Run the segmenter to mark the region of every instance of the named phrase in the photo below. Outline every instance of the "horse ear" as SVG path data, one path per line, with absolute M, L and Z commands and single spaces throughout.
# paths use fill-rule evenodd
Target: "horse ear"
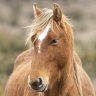
M 40 15 L 42 11 L 37 5 L 35 2 L 33 5 L 33 8 L 35 16 L 36 17 Z
M 60 22 L 62 17 L 62 12 L 58 4 L 56 3 L 54 3 L 53 6 L 54 6 L 53 13 L 53 18 L 56 22 Z

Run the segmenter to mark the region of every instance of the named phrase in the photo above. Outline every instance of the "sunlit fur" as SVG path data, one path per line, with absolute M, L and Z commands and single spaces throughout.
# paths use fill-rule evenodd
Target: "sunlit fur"
M 82 67 L 82 65 L 77 53 L 74 52 L 74 40 L 72 27 L 65 16 L 63 14 L 62 19 L 59 23 L 58 23 L 54 21 L 52 13 L 52 11 L 49 11 L 49 9 L 44 10 L 41 15 L 37 18 L 35 20 L 32 25 L 31 27 L 30 25 L 31 30 L 28 35 L 27 42 L 31 42 L 31 38 L 35 35 L 36 36 L 34 40 L 33 41 L 34 48 L 31 48 L 20 55 L 18 57 L 16 60 L 14 67 L 13 73 L 11 75 L 7 83 L 5 90 L 5 96 L 95 96 L 93 86 L 89 78 Z M 28 84 L 28 77 L 29 75 L 31 79 L 34 80 L 40 76 L 41 76 L 45 79 L 47 84 L 48 84 L 48 88 L 47 91 L 43 92 L 37 92 L 31 89 Z M 41 48 L 42 49 L 40 54 L 38 54 L 38 49 L 37 47 L 39 42 L 38 41 L 38 37 L 40 34 L 45 28 L 50 22 L 51 28 L 51 29 L 48 34 L 48 35 L 42 45 Z M 58 45 L 56 46 L 52 46 L 47 44 L 48 40 L 52 39 L 54 36 L 59 38 L 60 39 Z

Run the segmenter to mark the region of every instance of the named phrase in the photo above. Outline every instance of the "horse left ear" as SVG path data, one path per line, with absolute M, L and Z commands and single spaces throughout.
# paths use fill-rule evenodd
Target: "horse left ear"
M 42 12 L 42 10 L 38 7 L 36 3 L 33 4 L 33 8 L 35 16 L 35 17 L 39 16 Z
M 53 18 L 56 22 L 60 22 L 62 17 L 62 12 L 58 4 L 56 3 L 54 3 L 53 6 L 54 6 L 53 13 Z

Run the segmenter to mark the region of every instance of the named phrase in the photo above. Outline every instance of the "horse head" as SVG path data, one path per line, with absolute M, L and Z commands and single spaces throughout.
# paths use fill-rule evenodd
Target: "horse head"
M 36 91 L 43 92 L 53 89 L 55 89 L 59 82 L 62 80 L 62 86 L 63 84 L 63 80 L 65 80 L 65 78 L 70 77 L 69 74 L 72 70 L 71 69 L 73 57 L 73 34 L 72 27 L 67 18 L 62 12 L 58 4 L 54 4 L 53 6 L 53 10 L 47 9 L 40 9 L 35 3 L 33 6 L 35 14 L 35 18 L 33 22 L 32 26 L 30 26 L 31 30 L 28 35 L 27 42 L 31 42 L 31 44 L 33 47 L 33 53 L 31 67 L 31 72 L 28 77 L 28 83 L 30 87 Z

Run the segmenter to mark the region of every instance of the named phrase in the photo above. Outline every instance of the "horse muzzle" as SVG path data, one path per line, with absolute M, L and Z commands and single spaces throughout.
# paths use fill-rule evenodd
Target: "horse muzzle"
M 48 85 L 46 84 L 44 79 L 41 77 L 40 77 L 33 81 L 32 80 L 29 76 L 28 78 L 28 83 L 29 87 L 38 92 L 44 92 L 48 89 Z

